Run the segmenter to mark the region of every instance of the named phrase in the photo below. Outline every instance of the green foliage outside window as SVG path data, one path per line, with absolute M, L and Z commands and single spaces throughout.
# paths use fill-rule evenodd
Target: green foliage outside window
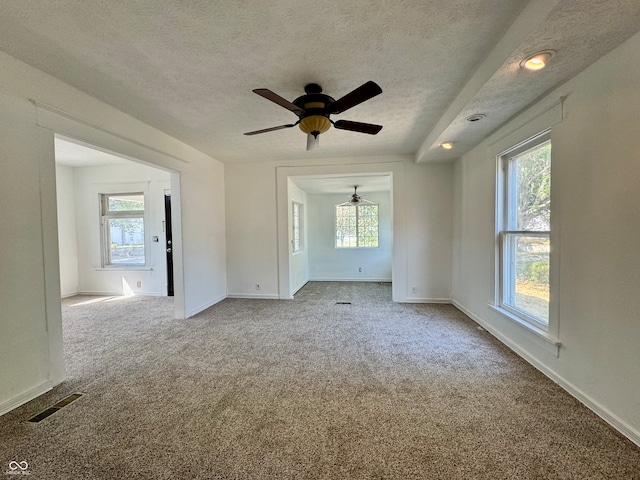
M 336 208 L 336 248 L 374 248 L 379 246 L 379 224 L 378 205 L 338 205 Z

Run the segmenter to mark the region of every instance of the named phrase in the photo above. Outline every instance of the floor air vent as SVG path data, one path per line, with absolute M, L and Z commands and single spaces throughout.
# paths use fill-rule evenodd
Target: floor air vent
M 57 412 L 57 411 L 73 402 L 79 398 L 84 395 L 81 393 L 75 393 L 66 397 L 57 403 L 43 411 L 30 418 L 27 422 L 37 423 Z

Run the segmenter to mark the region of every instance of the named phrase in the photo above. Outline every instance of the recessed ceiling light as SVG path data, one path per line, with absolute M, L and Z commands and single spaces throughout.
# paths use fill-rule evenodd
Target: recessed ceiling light
M 481 120 L 486 117 L 485 116 L 484 114 L 474 114 L 469 116 L 464 119 L 468 122 L 476 122 Z
M 444 142 L 440 144 L 441 147 L 447 150 L 451 150 L 453 148 L 454 142 L 448 141 L 449 142 Z
M 521 67 L 531 70 L 539 70 L 545 67 L 549 61 L 553 56 L 555 52 L 551 50 L 547 50 L 545 51 L 539 52 L 524 59 L 520 64 Z

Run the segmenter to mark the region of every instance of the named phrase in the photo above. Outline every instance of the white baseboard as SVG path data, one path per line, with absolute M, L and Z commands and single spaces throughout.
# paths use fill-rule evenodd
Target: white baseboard
M 305 280 L 292 290 L 291 294 L 292 296 L 294 295 L 310 281 L 306 280 Z
M 510 339 L 502 334 L 486 322 L 453 299 L 453 305 L 499 340 L 538 370 L 553 381 L 623 435 L 640 447 L 640 432 L 625 422 L 616 415 L 566 379 L 547 367 Z
M 389 283 L 393 282 L 391 278 L 338 278 L 340 279 L 332 278 L 310 278 L 309 282 L 315 281 L 320 282 L 370 282 Z
M 0 416 L 1 416 L 39 396 L 49 391 L 53 388 L 53 381 L 48 381 L 31 389 L 19 395 L 0 404 Z
M 193 316 L 201 312 L 227 298 L 227 295 L 222 295 L 202 305 L 201 306 L 194 309 L 189 312 L 186 317 L 188 318 Z
M 67 298 L 75 296 L 80 295 L 80 293 L 76 291 L 74 292 L 66 293 L 62 293 L 61 296 L 61 298 Z
M 450 298 L 423 298 L 411 297 L 407 297 L 402 303 L 421 303 L 430 304 L 428 303 L 437 304 L 450 304 L 452 303 Z
M 87 291 L 79 292 L 67 296 L 81 295 L 92 296 L 126 296 L 122 291 L 116 292 L 109 292 Z M 151 296 L 156 297 L 163 296 L 162 292 L 153 291 L 149 292 L 144 291 L 142 292 L 133 292 L 133 296 Z M 62 298 L 66 298 L 63 295 Z
M 275 294 L 256 294 L 236 293 L 231 293 L 227 295 L 227 298 L 248 299 L 280 299 L 279 295 Z
M 94 296 L 122 296 L 124 295 L 122 291 L 113 292 L 95 291 L 82 291 L 77 293 L 77 295 Z

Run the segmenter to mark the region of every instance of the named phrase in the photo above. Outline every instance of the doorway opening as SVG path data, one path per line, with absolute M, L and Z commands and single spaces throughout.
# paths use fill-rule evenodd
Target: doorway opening
M 406 291 L 407 277 L 406 239 L 407 233 L 404 208 L 405 202 L 405 178 L 403 162 L 384 163 L 283 167 L 276 168 L 277 193 L 279 299 L 291 299 L 296 290 L 305 283 L 304 270 L 299 268 L 300 254 L 292 252 L 293 218 L 291 213 L 293 201 L 300 203 L 298 190 L 303 191 L 303 187 L 295 184 L 302 178 L 318 178 L 337 179 L 348 187 L 348 192 L 341 192 L 346 196 L 340 203 L 347 201 L 353 193 L 353 184 L 350 180 L 360 177 L 384 177 L 388 183 L 387 192 L 380 192 L 387 197 L 388 203 L 390 227 L 388 231 L 390 238 L 387 243 L 390 248 L 392 295 L 395 302 L 406 302 L 407 295 Z M 357 280 L 360 274 L 367 274 L 366 270 L 372 268 L 374 260 L 370 258 L 368 263 L 363 265 L 350 264 L 354 275 L 351 279 L 345 276 L 344 280 Z M 388 273 L 374 280 L 388 280 Z M 335 213 L 331 207 L 329 213 L 331 223 Z M 307 237 L 313 237 L 312 233 L 307 233 Z
M 131 295 L 154 296 L 172 296 L 174 291 L 173 278 L 174 274 L 173 255 L 171 196 L 171 172 L 68 137 L 55 135 L 55 148 L 61 297 L 69 297 L 75 295 L 112 296 Z
M 308 281 L 361 282 L 392 283 L 392 260 L 393 232 L 391 198 L 391 176 L 387 173 L 368 173 L 344 176 L 310 175 L 289 177 L 288 189 L 292 211 L 292 224 L 289 229 L 293 237 L 292 247 L 299 246 L 298 250 L 291 248 L 289 266 L 290 290 L 293 295 Z M 354 187 L 358 189 L 357 203 L 352 203 Z M 296 223 L 296 218 L 303 218 Z

